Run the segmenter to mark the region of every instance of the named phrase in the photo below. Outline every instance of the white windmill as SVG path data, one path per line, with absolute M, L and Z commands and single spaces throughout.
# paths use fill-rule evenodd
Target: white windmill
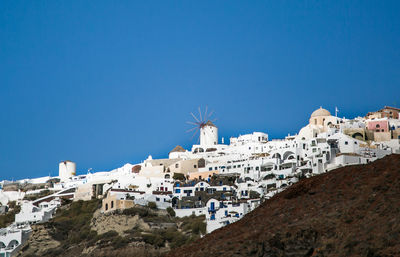
M 200 107 L 198 107 L 199 117 L 197 117 L 192 113 L 190 113 L 194 120 L 193 122 L 189 121 L 187 123 L 194 126 L 194 127 L 188 130 L 187 131 L 187 132 L 191 132 L 193 131 L 192 139 L 195 137 L 198 132 L 200 132 L 200 136 L 199 138 L 201 147 L 202 146 L 208 146 L 217 145 L 218 143 L 218 129 L 213 123 L 218 119 L 211 119 L 211 117 L 214 112 L 214 110 L 207 114 L 208 110 L 208 109 L 207 105 L 203 116 Z

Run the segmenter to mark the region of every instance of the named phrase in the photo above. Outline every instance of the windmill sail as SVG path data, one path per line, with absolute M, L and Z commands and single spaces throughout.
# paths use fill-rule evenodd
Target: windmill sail
M 187 121 L 186 123 L 193 126 L 193 127 L 187 130 L 186 132 L 191 132 L 193 133 L 191 137 L 192 140 L 202 128 L 206 126 L 210 126 L 210 124 L 215 127 L 216 126 L 211 123 L 217 121 L 216 120 L 218 119 L 211 119 L 212 115 L 213 115 L 214 111 L 208 112 L 208 107 L 207 105 L 203 114 L 200 107 L 198 107 L 198 116 L 194 115 L 191 111 L 190 114 L 193 118 L 195 120 L 191 121 Z M 199 142 L 200 138 L 199 136 L 198 140 Z

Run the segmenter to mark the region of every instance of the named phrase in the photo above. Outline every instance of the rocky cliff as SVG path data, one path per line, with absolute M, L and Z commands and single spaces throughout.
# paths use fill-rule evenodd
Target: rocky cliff
M 169 252 L 169 256 L 322 256 L 400 256 L 400 155 L 391 155 L 370 164 L 344 167 L 312 178 L 302 180 L 281 193 L 266 201 L 257 209 L 245 216 L 242 220 L 216 231 L 192 243 Z
M 48 256 L 55 256 L 62 255 L 65 257 L 74 256 L 160 256 L 172 249 L 195 240 L 205 233 L 206 226 L 204 216 L 198 217 L 194 216 L 181 218 L 174 217 L 174 213 L 172 209 L 168 211 L 139 206 L 107 214 L 102 214 L 99 209 L 101 201 L 95 200 L 68 203 L 60 208 L 55 216 L 50 222 L 32 226 L 32 233 L 29 239 L 17 255 L 21 257 Z

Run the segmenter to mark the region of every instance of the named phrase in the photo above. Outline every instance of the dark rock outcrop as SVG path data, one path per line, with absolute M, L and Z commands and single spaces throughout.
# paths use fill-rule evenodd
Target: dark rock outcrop
M 300 181 L 283 192 L 266 201 L 257 209 L 245 216 L 242 220 L 218 230 L 190 244 L 171 251 L 168 256 L 323 256 L 400 256 L 400 155 L 391 155 L 370 164 L 344 167 L 324 174 Z

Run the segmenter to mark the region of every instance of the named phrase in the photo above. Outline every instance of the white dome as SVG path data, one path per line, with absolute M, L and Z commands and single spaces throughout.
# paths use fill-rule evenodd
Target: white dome
M 328 110 L 324 109 L 321 106 L 320 108 L 314 111 L 311 115 L 311 117 L 327 116 L 331 116 L 331 114 Z

